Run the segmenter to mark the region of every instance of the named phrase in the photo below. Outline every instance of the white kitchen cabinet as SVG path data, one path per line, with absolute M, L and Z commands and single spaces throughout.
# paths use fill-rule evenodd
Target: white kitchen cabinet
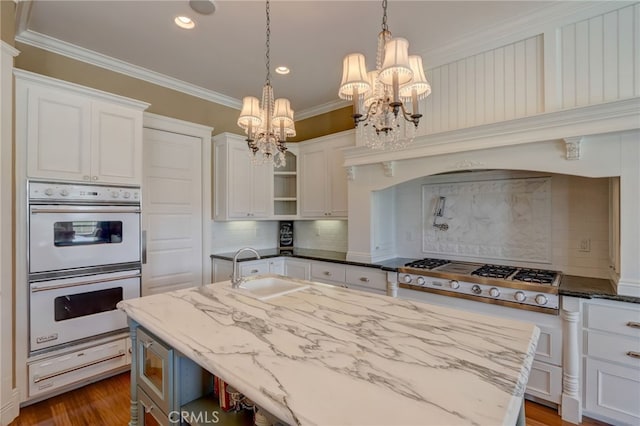
M 589 300 L 585 305 L 583 350 L 585 378 L 584 383 L 584 413 L 588 416 L 616 424 L 640 424 L 640 351 L 640 305 L 629 303 L 601 300 Z
M 27 177 L 39 179 L 92 182 L 102 184 L 140 185 L 142 178 L 142 115 L 148 104 L 90 89 L 24 71 L 16 71 L 16 124 L 19 130 L 17 134 L 18 142 L 27 144 Z
M 344 158 L 341 149 L 355 145 L 354 137 L 352 132 L 344 132 L 300 143 L 300 216 L 304 218 L 320 218 L 324 219 L 335 218 L 343 219 L 347 217 L 348 208 L 347 191 L 347 173 L 343 166 Z
M 311 275 L 311 264 L 309 260 L 290 258 L 286 258 L 284 265 L 285 268 L 283 276 L 284 275 L 288 277 L 306 280 L 310 280 Z
M 256 260 L 238 262 L 239 273 L 241 277 L 246 277 L 265 274 L 273 274 L 284 275 L 285 271 L 285 259 L 279 258 L 258 259 Z M 212 282 L 229 281 L 233 272 L 233 262 L 228 260 L 220 259 L 213 259 L 212 264 Z
M 297 147 L 290 146 L 285 155 L 286 163 L 285 167 L 274 168 L 273 175 L 273 217 L 279 219 L 296 219 L 298 212 L 298 162 Z
M 351 289 L 386 295 L 386 273 L 376 268 L 370 268 L 330 262 L 311 261 L 311 280 L 319 282 L 338 286 Z
M 213 153 L 214 157 L 214 220 L 224 221 L 229 220 L 252 220 L 269 218 L 272 214 L 273 186 L 273 168 L 268 164 L 256 165 L 252 164 L 247 144 L 243 136 L 225 133 L 214 137 Z

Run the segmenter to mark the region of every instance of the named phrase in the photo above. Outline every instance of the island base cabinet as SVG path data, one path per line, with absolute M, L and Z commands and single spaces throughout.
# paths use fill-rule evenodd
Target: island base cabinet
M 137 388 L 138 406 L 138 426 L 169 426 L 170 423 L 168 414 L 161 411 L 161 410 L 145 392 L 139 387 Z
M 604 420 L 611 421 L 615 424 L 623 424 L 636 425 L 640 424 L 640 373 L 637 369 L 613 364 L 594 359 L 586 358 L 586 378 L 585 409 L 591 417 L 600 417 Z

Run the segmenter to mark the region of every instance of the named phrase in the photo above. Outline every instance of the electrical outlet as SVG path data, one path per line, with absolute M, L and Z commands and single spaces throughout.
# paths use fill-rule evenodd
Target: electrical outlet
M 590 238 L 585 238 L 580 241 L 579 250 L 581 252 L 590 252 L 591 250 L 591 242 Z

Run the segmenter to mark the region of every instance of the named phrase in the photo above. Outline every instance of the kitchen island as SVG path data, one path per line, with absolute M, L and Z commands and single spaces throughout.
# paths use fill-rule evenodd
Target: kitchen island
M 266 300 L 259 300 L 233 289 L 228 281 L 205 286 L 123 301 L 117 306 L 129 315 L 134 340 L 138 326 L 154 335 L 168 346 L 230 384 L 265 410 L 288 424 L 317 425 L 453 425 L 457 424 L 514 425 L 518 419 L 539 333 L 536 325 L 309 282 L 305 289 Z M 135 359 L 132 368 L 132 400 L 136 400 Z M 138 411 L 132 404 L 132 424 L 136 424 Z

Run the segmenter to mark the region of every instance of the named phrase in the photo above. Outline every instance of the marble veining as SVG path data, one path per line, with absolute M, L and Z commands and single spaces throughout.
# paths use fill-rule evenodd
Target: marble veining
M 233 292 L 228 281 L 202 287 L 182 290 L 122 301 L 118 306 L 142 326 L 209 371 L 220 376 L 265 409 L 289 424 L 312 425 L 494 425 L 515 423 L 538 340 L 539 330 L 532 324 L 313 283 L 306 289 L 264 301 Z

